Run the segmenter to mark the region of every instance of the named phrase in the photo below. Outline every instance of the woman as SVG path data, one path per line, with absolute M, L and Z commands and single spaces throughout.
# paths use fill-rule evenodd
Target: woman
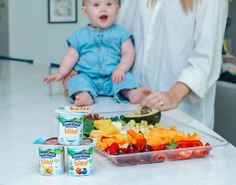
M 214 114 L 214 105 L 216 86 L 216 82 L 220 73 L 221 61 L 221 51 L 228 9 L 228 0 L 133 0 L 125 0 L 122 6 L 118 22 L 124 26 L 134 34 L 136 41 L 135 45 L 136 49 L 136 59 L 133 71 L 136 77 L 141 85 L 150 87 L 154 92 L 143 100 L 142 105 L 158 108 L 162 110 L 169 110 L 177 107 L 181 110 L 208 126 L 209 128 L 213 128 Z

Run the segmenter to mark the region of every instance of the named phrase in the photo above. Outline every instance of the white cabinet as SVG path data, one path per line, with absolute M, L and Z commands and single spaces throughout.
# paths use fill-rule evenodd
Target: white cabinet
M 217 83 L 216 97 L 215 106 L 215 119 L 214 130 L 226 139 L 235 146 L 236 146 L 236 84 L 231 83 L 227 82 L 219 81 Z

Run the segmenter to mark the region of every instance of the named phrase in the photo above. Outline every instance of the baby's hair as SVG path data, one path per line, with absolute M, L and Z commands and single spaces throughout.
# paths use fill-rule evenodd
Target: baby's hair
M 83 7 L 85 4 L 88 0 L 83 0 L 82 3 Z M 121 4 L 120 0 L 116 0 L 119 5 L 121 5 Z

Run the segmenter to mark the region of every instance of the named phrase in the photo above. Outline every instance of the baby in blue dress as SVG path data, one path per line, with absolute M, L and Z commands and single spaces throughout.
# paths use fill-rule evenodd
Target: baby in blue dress
M 118 24 L 114 24 L 117 15 L 119 10 L 119 0 L 83 0 L 83 13 L 90 19 L 90 24 L 76 31 L 67 39 L 68 49 L 62 60 L 58 71 L 54 74 L 44 77 L 44 81 L 47 83 L 54 81 L 58 81 L 66 78 L 72 69 L 77 72 L 75 75 L 69 78 L 67 84 L 69 99 L 74 102 L 76 106 L 82 106 L 91 105 L 98 95 L 113 96 L 117 102 L 123 102 L 128 100 L 134 104 L 140 103 L 144 97 L 151 93 L 149 88 L 139 87 L 134 77 L 130 71 L 134 62 L 135 52 L 133 44 L 133 35 Z

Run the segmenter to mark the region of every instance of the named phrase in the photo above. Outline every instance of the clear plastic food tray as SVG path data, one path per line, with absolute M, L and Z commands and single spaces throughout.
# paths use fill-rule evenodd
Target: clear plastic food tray
M 198 147 L 186 148 L 167 150 L 163 150 L 147 152 L 134 153 L 130 154 L 115 155 L 111 155 L 106 152 L 101 150 L 97 147 L 94 148 L 101 154 L 110 160 L 115 164 L 119 166 L 136 165 L 140 164 L 153 163 L 162 162 L 168 160 L 180 160 L 187 159 L 200 158 L 207 157 L 213 148 L 223 146 L 228 144 L 228 142 L 220 137 L 214 136 L 201 130 L 188 125 L 188 124 L 180 122 L 176 120 L 165 115 L 162 115 L 160 123 L 163 123 L 165 127 L 176 126 L 178 130 L 184 131 L 185 134 L 191 134 L 195 132 L 199 135 L 203 144 L 208 143 L 211 145 L 209 146 L 204 146 Z M 101 116 L 107 118 L 123 115 L 131 112 L 127 111 L 120 112 L 109 112 L 97 113 Z

